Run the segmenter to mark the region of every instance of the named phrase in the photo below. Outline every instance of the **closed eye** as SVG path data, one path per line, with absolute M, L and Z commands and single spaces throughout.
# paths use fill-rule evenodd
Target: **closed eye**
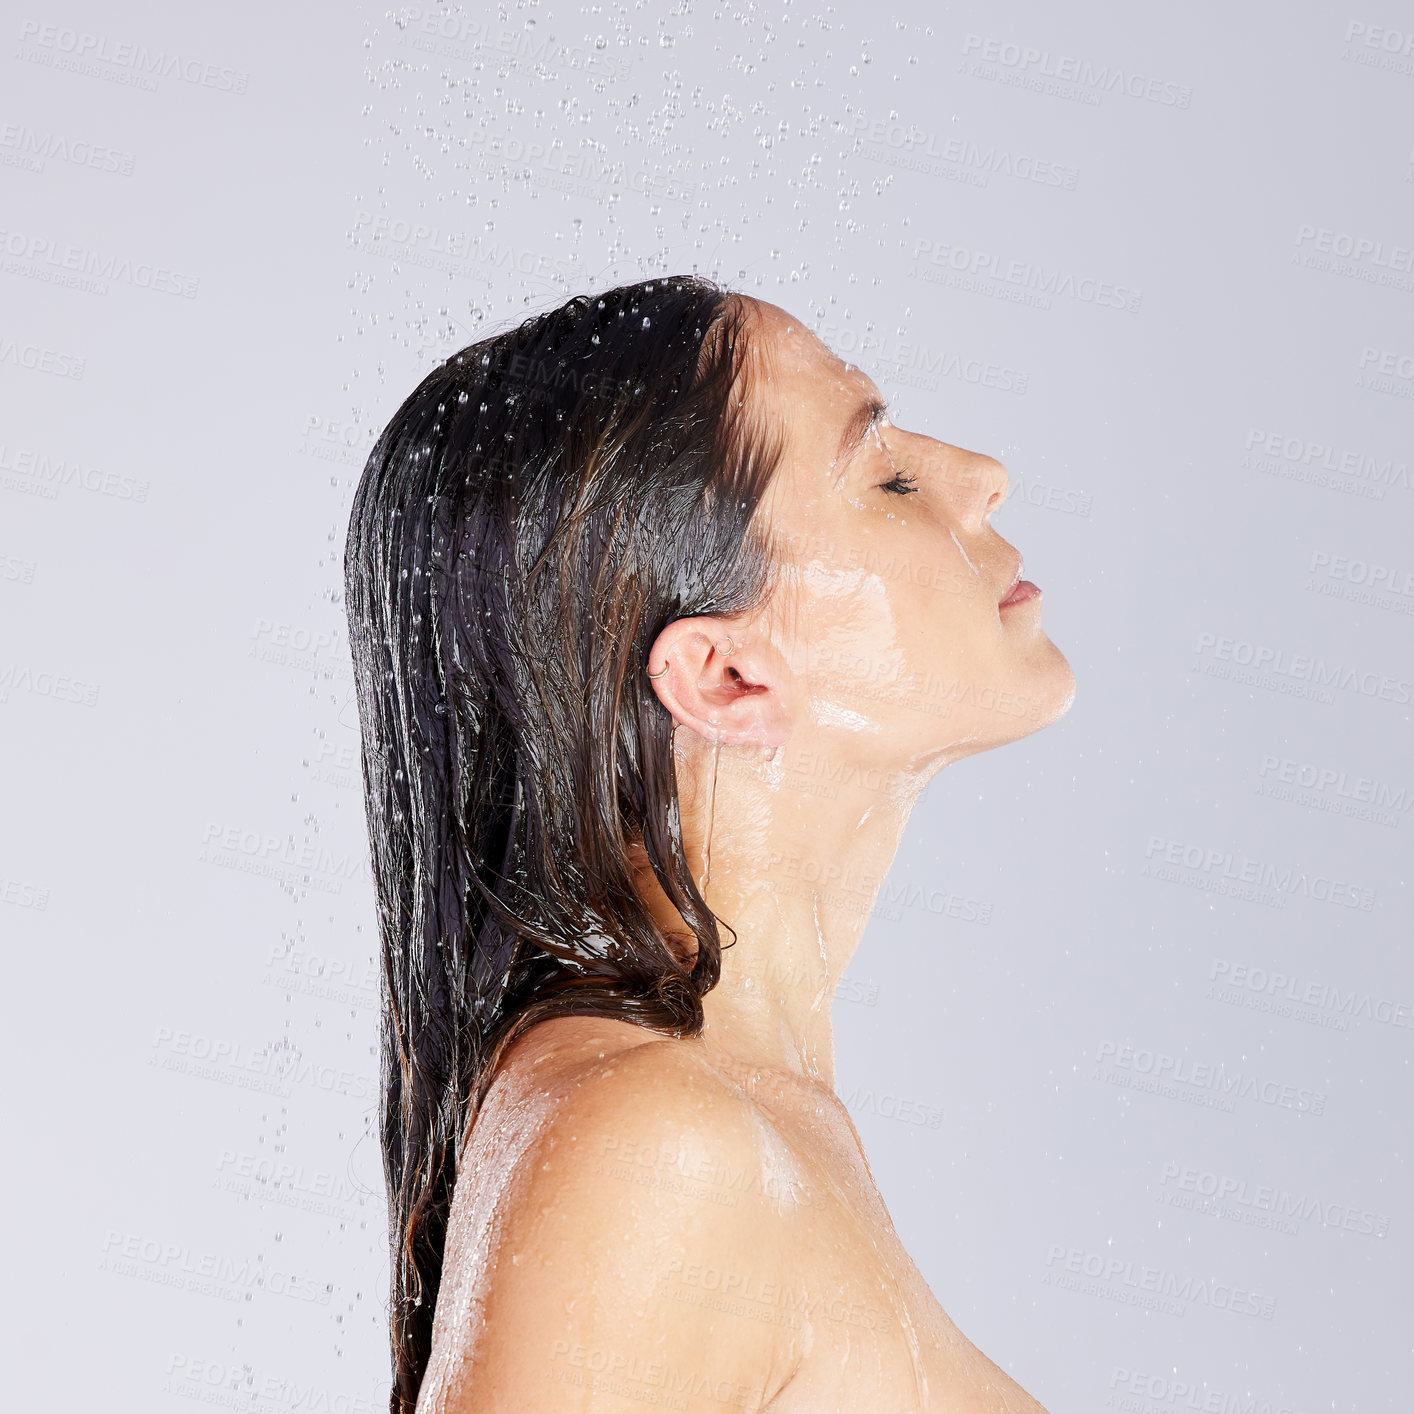
M 915 493 L 918 489 L 914 476 L 906 471 L 899 471 L 889 480 L 881 484 L 879 489 L 894 495 L 903 495 Z

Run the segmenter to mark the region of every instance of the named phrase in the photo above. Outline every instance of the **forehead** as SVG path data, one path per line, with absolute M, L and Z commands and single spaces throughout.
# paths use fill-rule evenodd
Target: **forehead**
M 751 396 L 762 415 L 783 438 L 783 456 L 767 489 L 763 510 L 774 531 L 782 538 L 777 544 L 787 561 L 799 561 L 808 548 L 836 538 L 844 508 L 839 492 L 844 464 L 839 460 L 842 438 L 852 423 L 857 425 L 860 406 L 880 400 L 877 388 L 862 371 L 838 358 L 815 334 L 781 308 L 755 300 L 750 335 Z
M 833 447 L 842 426 L 863 399 L 878 396 L 874 384 L 862 371 L 840 359 L 812 332 L 786 311 L 765 301 L 754 300 L 753 305 L 752 351 L 755 395 L 761 398 L 768 415 L 779 419 L 789 433 L 789 441 L 798 445 L 827 442 Z

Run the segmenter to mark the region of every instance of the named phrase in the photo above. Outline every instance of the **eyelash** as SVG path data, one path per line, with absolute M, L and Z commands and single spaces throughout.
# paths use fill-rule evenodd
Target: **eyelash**
M 915 479 L 910 472 L 897 472 L 890 480 L 880 485 L 879 489 L 891 494 L 900 495 L 912 494 L 918 490 Z

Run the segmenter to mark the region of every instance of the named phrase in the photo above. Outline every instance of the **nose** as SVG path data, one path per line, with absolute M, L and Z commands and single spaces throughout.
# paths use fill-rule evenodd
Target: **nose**
M 1005 501 L 1009 490 L 1009 476 L 1003 464 L 992 457 L 943 443 L 950 461 L 948 482 L 958 515 L 969 530 L 980 530 Z

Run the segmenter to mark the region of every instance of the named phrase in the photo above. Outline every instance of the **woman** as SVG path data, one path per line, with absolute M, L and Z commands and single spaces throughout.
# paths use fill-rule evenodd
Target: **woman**
M 1023 736 L 1060 716 L 1074 693 L 1069 666 L 1041 630 L 1039 593 L 989 522 L 1008 486 L 998 462 L 891 425 L 874 384 L 779 308 L 680 277 L 583 298 L 467 349 L 431 373 L 400 409 L 375 447 L 355 497 L 346 564 L 385 976 L 383 1141 L 392 1212 L 393 1414 L 643 1409 L 808 1411 L 1035 1410 L 1040 1407 L 960 1335 L 901 1247 L 834 1084 L 830 1006 L 917 795 L 949 761 Z

